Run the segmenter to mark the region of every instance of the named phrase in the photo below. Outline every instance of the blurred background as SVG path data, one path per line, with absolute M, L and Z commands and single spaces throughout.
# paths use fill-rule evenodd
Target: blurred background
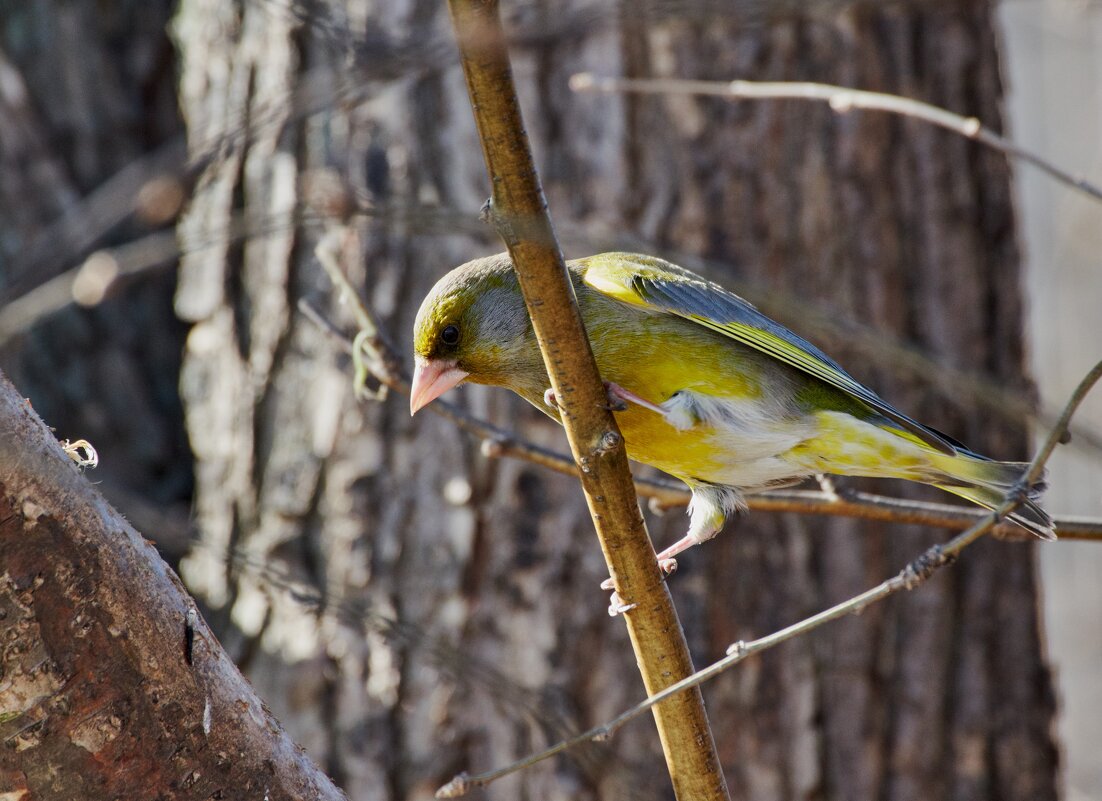
M 1097 224 L 1098 204 L 1062 190 L 1036 171 L 1023 167 L 1015 175 L 1020 240 L 1023 244 L 1028 311 L 1027 326 L 1031 372 L 1045 407 L 1059 406 L 1102 351 L 1102 323 L 1094 301 L 1102 296 L 1102 230 Z M 1004 73 L 1008 79 L 1007 108 L 1015 141 L 1033 151 L 1050 154 L 1077 174 L 1097 184 L 1102 172 L 1102 6 L 1096 3 L 1060 2 L 1001 2 L 998 13 L 1004 37 Z M 1066 547 L 1038 549 L 1046 638 L 1061 700 L 1058 727 L 1067 758 L 1066 798 L 1076 800 L 1102 797 L 1102 763 L 1091 743 L 1102 742 L 1102 687 L 1096 679 L 1102 660 L 1102 635 L 1098 623 L 1102 602 L 1102 558 L 1092 543 L 1064 543 Z M 1063 448 L 1050 467 L 1048 505 L 1059 513 L 1098 516 L 1102 510 L 1102 470 L 1096 450 Z M 1102 396 L 1091 395 L 1080 413 L 1081 424 L 1102 431 Z
M 91 440 L 102 462 L 89 476 L 180 572 L 225 646 L 286 726 L 353 799 L 423 799 L 460 769 L 485 770 L 612 715 L 643 695 L 622 623 L 605 617 L 604 566 L 576 483 L 521 461 L 487 459 L 473 438 L 431 414 L 410 419 L 405 398 L 357 402 L 349 357 L 318 316 L 349 335 L 354 324 L 313 255 L 322 235 L 340 240 L 345 267 L 408 365 L 411 319 L 428 288 L 450 267 L 501 248 L 476 216 L 489 191 L 443 2 L 418 0 L 0 0 L 0 365 L 61 438 Z M 615 248 L 655 252 L 725 283 L 830 352 L 897 406 L 993 457 L 1022 460 L 1102 349 L 1101 204 L 980 146 L 913 120 L 797 102 L 573 94 L 570 75 L 819 81 L 907 95 L 976 117 L 1072 172 L 1102 183 L 1102 11 L 1097 3 L 1066 0 L 848 2 L 503 0 L 520 92 L 556 225 L 568 258 Z M 1102 544 L 985 541 L 925 586 L 750 660 L 704 688 L 732 797 L 743 799 L 1081 799 L 1101 797 Z M 835 519 L 754 513 L 686 557 L 670 585 L 698 665 L 719 658 L 729 642 L 763 635 L 882 581 L 947 532 Z M 641 721 L 615 737 L 495 784 L 479 798 L 671 798 L 654 730 Z M 1050 468 L 1047 505 L 1054 514 L 1102 516 L 1102 400 L 1092 398 Z M 562 450 L 562 432 L 514 397 L 472 386 L 454 394 L 471 413 Z M 687 524 L 679 511 L 647 516 L 654 539 L 672 542 Z M 887 494 L 946 500 L 919 486 L 849 481 Z

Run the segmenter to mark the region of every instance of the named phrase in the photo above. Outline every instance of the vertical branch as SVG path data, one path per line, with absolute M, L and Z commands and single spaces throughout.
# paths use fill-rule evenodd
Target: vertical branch
M 656 564 L 654 552 L 641 517 L 622 438 L 607 404 L 606 392 L 592 354 L 561 253 L 556 241 L 521 116 L 496 0 L 449 0 L 469 93 L 493 190 L 491 215 L 513 261 L 556 398 L 587 501 L 616 589 L 626 603 L 637 605 L 624 616 L 648 694 L 653 694 L 692 672 L 691 658 L 673 604 Z M 653 710 L 677 798 L 684 800 L 727 799 L 727 793 L 699 690 L 673 697 Z

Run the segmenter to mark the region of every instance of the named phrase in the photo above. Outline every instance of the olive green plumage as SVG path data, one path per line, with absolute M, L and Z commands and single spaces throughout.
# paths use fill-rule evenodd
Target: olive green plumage
M 600 372 L 626 408 L 616 414 L 630 456 L 682 479 L 694 490 L 688 537 L 659 556 L 669 556 L 714 535 L 745 492 L 788 484 L 818 473 L 900 478 L 936 485 L 990 509 L 1025 471 L 1022 464 L 991 461 L 898 411 L 858 382 L 827 355 L 723 288 L 662 259 L 626 253 L 608 253 L 567 263 Z M 416 410 L 462 380 L 509 388 L 552 417 L 557 411 L 544 399 L 549 383 L 511 263 L 502 255 L 469 262 L 443 277 L 424 301 L 415 322 L 414 348 L 418 364 L 411 409 Z M 1044 539 L 1053 537 L 1050 517 L 1030 498 L 1011 519 Z

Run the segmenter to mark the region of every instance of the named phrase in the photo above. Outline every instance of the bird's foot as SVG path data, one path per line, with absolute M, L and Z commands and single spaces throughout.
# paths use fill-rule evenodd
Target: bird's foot
M 625 604 L 615 588 L 614 580 L 610 577 L 602 582 L 600 586 L 602 590 L 611 591 L 608 612 L 610 617 L 615 617 L 636 608 L 636 603 Z M 658 566 L 664 578 L 676 572 L 678 566 L 676 559 L 671 558 L 657 559 Z
M 607 612 L 610 617 L 615 617 L 628 612 L 636 608 L 638 604 L 634 603 L 626 604 L 614 589 L 610 595 L 609 606 Z
M 816 474 L 814 477 L 819 486 L 822 493 L 828 498 L 832 500 L 837 500 L 839 496 L 832 477 L 826 474 Z
M 664 577 L 676 572 L 678 566 L 676 559 L 667 558 L 665 559 L 657 559 L 658 566 Z M 601 590 L 610 591 L 615 589 L 614 579 L 610 577 L 604 580 L 600 585 Z

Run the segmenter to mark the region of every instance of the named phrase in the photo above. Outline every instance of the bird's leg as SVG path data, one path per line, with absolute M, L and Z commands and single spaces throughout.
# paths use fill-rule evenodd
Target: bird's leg
M 651 402 L 613 382 L 604 381 L 609 403 L 608 408 L 613 411 L 625 411 L 629 403 L 637 405 L 665 416 L 668 412 L 661 406 Z M 545 392 L 543 398 L 544 404 L 557 409 L 557 400 L 553 388 L 548 388 Z
M 739 492 L 733 488 L 719 485 L 703 484 L 693 486 L 691 499 L 688 509 L 691 521 L 689 529 L 685 536 L 656 555 L 660 570 L 668 575 L 677 569 L 676 556 L 696 545 L 715 537 L 722 528 L 728 514 L 738 508 L 742 501 Z
M 677 570 L 677 561 L 674 557 L 703 541 L 690 531 L 682 538 L 656 555 L 659 568 L 667 575 L 671 574 Z M 718 532 L 713 532 L 704 537 L 708 540 Z
M 722 528 L 728 514 L 742 506 L 741 494 L 735 488 L 709 484 L 693 485 L 692 496 L 688 509 L 691 519 L 689 530 L 684 537 L 656 555 L 656 561 L 661 572 L 667 576 L 676 571 L 678 566 L 676 556 L 693 546 L 715 537 Z M 633 604 L 625 604 L 615 591 L 614 579 L 608 578 L 601 585 L 601 589 L 614 591 L 610 600 L 609 615 L 614 616 L 635 607 Z
M 834 484 L 833 478 L 826 474 L 816 474 L 814 477 L 819 486 L 822 493 L 832 500 L 837 500 L 839 496 Z
M 610 409 L 617 411 L 623 411 L 627 408 L 626 404 L 631 403 L 663 415 L 666 411 L 660 406 L 651 402 L 612 382 L 606 380 L 605 384 L 610 404 Z
M 612 590 L 609 601 L 609 605 L 607 610 L 609 617 L 615 617 L 621 614 L 628 612 L 637 607 L 637 603 L 624 603 L 616 591 Z M 607 581 L 611 582 L 611 578 Z

